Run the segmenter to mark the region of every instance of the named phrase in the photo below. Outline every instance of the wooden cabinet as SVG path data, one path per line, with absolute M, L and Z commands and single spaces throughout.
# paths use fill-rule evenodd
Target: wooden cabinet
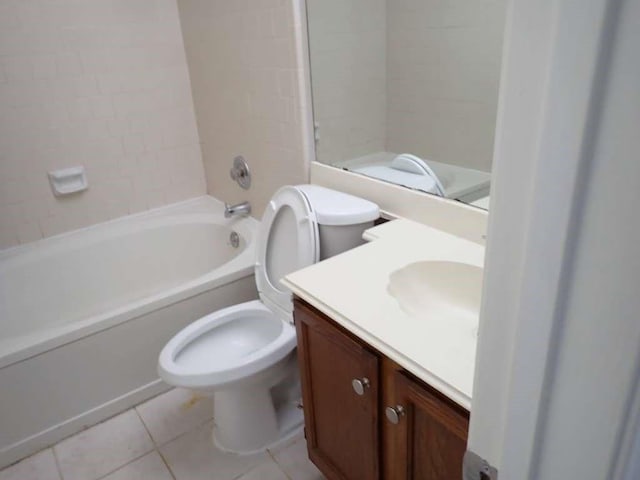
M 379 440 L 378 417 L 378 357 L 352 338 L 338 330 L 303 304 L 296 304 L 295 316 L 298 339 L 298 356 L 300 361 L 307 442 L 310 458 L 327 477 L 334 479 L 379 479 Z M 361 384 L 356 384 L 359 394 L 354 389 L 354 380 Z
M 387 449 L 393 456 L 387 465 L 385 478 L 396 479 L 429 480 L 458 480 L 462 478 L 462 460 L 466 450 L 469 416 L 467 411 L 453 403 L 435 390 L 412 378 L 405 372 L 394 368 L 393 376 L 389 380 L 392 386 L 384 403 L 385 415 L 389 415 L 385 422 L 386 440 Z
M 392 480 L 458 480 L 462 478 L 462 460 L 466 447 L 469 413 L 410 374 L 303 301 L 295 300 L 295 318 L 298 337 L 298 353 L 302 380 L 306 435 L 310 458 L 328 479 L 363 480 L 387 479 Z

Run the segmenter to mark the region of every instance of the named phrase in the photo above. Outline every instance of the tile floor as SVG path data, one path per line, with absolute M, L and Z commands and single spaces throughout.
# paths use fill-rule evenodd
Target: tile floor
M 224 453 L 214 448 L 210 438 L 213 424 L 211 399 L 183 389 L 174 389 L 64 440 L 53 446 L 0 471 L 0 480 L 234 480 L 320 480 L 324 478 L 307 457 L 305 440 L 301 435 L 273 451 L 249 456 L 238 456 Z

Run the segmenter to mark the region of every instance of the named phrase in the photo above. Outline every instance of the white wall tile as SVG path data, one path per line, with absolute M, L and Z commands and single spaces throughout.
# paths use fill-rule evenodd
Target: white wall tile
M 73 77 L 82 75 L 83 71 L 81 60 L 78 54 L 74 52 L 65 52 L 57 55 L 56 61 L 57 73 L 59 77 Z
M 91 104 L 88 98 L 78 98 L 68 102 L 68 108 L 69 116 L 71 120 L 84 120 L 92 117 Z
M 16 81 L 31 80 L 33 77 L 33 66 L 29 57 L 17 56 L 7 56 L 3 58 L 3 66 L 4 72 L 8 81 Z
M 91 109 L 92 113 L 95 118 L 113 118 L 115 114 L 112 98 L 108 96 L 98 96 L 96 97 L 90 97 L 89 100 L 91 104 Z
M 0 248 L 27 242 L 122 215 L 160 206 L 170 198 L 185 199 L 203 194 L 206 190 L 200 155 L 199 140 L 176 0 L 97 0 L 88 2 L 58 0 L 54 2 L 0 2 L 0 205 L 20 205 L 20 219 L 8 221 L 6 215 L 0 215 Z M 85 164 L 89 178 L 89 190 L 70 201 L 53 197 L 46 179 L 47 170 Z M 175 151 L 168 153 L 173 159 L 164 170 L 158 171 L 158 162 L 136 162 L 136 157 L 144 154 L 156 160 L 161 152 L 174 147 L 189 148 L 186 158 L 177 157 Z
M 32 58 L 33 68 L 33 78 L 55 78 L 58 73 L 58 68 L 56 62 L 56 56 L 53 54 L 48 54 L 46 55 L 39 55 Z
M 248 200 L 252 203 L 254 216 L 260 217 L 268 200 L 279 187 L 287 183 L 302 183 L 308 180 L 307 167 L 302 146 L 303 128 L 300 115 L 301 101 L 298 92 L 297 80 L 300 69 L 295 57 L 295 32 L 293 22 L 293 0 L 210 1 L 179 0 L 178 4 L 186 49 L 208 189 L 209 193 L 227 202 Z M 236 155 L 245 155 L 253 175 L 253 183 L 250 191 L 243 190 L 229 178 L 228 172 Z M 175 137 L 169 139 L 165 130 L 166 141 L 176 141 Z M 281 156 L 274 152 L 284 152 Z
M 42 232 L 38 223 L 36 222 L 20 222 L 16 230 L 17 235 L 19 243 L 26 243 L 38 240 L 38 239 L 42 238 Z

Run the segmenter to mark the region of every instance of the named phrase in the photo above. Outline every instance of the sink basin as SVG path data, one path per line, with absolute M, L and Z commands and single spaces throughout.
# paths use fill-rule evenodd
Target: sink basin
M 423 261 L 410 264 L 392 273 L 389 278 L 388 293 L 395 298 L 402 309 L 409 315 L 423 320 L 444 321 L 450 322 L 463 328 L 471 327 L 473 336 L 477 335 L 477 327 L 481 296 L 483 271 L 479 267 L 464 263 L 448 261 Z

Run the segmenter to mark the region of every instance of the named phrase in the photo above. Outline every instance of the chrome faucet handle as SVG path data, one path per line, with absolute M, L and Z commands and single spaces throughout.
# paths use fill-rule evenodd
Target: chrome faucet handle
M 239 184 L 241 188 L 245 189 L 249 189 L 251 185 L 251 175 L 246 160 L 241 156 L 234 157 L 233 166 L 230 171 L 231 178 Z

